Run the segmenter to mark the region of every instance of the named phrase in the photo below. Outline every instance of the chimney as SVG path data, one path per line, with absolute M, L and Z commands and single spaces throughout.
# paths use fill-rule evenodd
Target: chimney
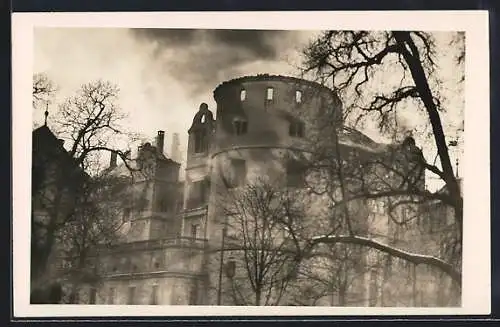
M 117 165 L 117 153 L 115 152 L 111 152 L 110 162 L 109 164 L 109 168 L 115 168 Z
M 170 155 L 172 160 L 179 163 L 181 162 L 181 157 L 179 147 L 180 146 L 179 135 L 178 133 L 173 133 L 172 143 L 171 148 L 171 155 Z
M 158 154 L 163 154 L 164 148 L 164 138 L 165 132 L 161 130 L 159 130 L 156 139 L 156 147 Z

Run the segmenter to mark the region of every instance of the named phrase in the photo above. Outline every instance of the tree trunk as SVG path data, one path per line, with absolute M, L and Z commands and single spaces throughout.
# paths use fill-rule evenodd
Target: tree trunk
M 339 292 L 339 306 L 345 306 L 346 302 L 346 287 L 345 283 L 343 283 L 340 285 Z
M 255 292 L 255 302 L 256 306 L 260 306 L 261 304 L 261 291 L 260 287 L 258 287 Z
M 448 190 L 455 203 L 455 218 L 456 218 L 461 230 L 462 226 L 463 207 L 463 202 L 458 182 L 455 177 L 454 171 L 452 166 L 439 112 L 434 102 L 434 98 L 428 82 L 428 80 L 419 57 L 418 49 L 414 43 L 409 32 L 403 32 L 399 31 L 393 33 L 398 44 L 401 48 L 401 52 L 409 68 L 418 91 L 426 110 L 432 127 L 434 138 L 441 164 L 443 172 L 442 178 L 446 184 Z

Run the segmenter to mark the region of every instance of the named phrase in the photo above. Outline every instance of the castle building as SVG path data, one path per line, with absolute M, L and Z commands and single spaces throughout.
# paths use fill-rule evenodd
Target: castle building
M 228 195 L 257 181 L 267 183 L 300 195 L 302 200 L 307 196 L 308 206 L 303 223 L 320 231 L 331 222 L 331 215 L 325 214 L 324 195 L 313 195 L 302 171 L 304 163 L 311 160 L 315 148 L 319 145 L 330 144 L 331 150 L 344 157 L 344 162 L 353 162 L 396 152 L 400 156 L 406 153 L 419 153 L 412 139 L 408 138 L 402 145 L 386 145 L 377 143 L 358 131 L 343 126 L 341 100 L 328 88 L 313 82 L 291 77 L 264 74 L 238 78 L 220 84 L 214 91 L 214 98 L 217 105 L 215 115 L 204 102 L 200 105 L 189 129 L 185 181 L 179 182 L 180 163 L 164 156 L 164 131 L 159 131 L 154 145 L 146 143 L 140 147 L 135 161 L 139 171 L 132 174 L 129 188 L 119 196 L 130 198 L 129 205 L 122 209 L 124 239 L 122 243 L 99 254 L 100 282 L 82 288 L 80 302 L 93 304 L 232 305 L 244 303 L 235 301 L 234 293 L 250 291 L 234 289 L 235 279 L 245 280 L 242 263 L 234 259 L 242 255 L 232 246 L 241 236 L 231 223 L 232 216 L 227 212 Z M 392 288 L 385 277 L 387 258 L 374 255 L 353 254 L 358 262 L 371 269 L 353 268 L 359 276 L 352 284 L 348 295 L 337 301 L 338 288 L 318 297 L 317 302 L 308 305 L 350 305 L 357 306 L 380 305 L 424 305 L 424 295 L 420 294 L 420 302 L 415 301 L 416 282 L 404 289 L 413 302 L 403 303 L 390 302 Z M 377 201 L 355 200 L 356 228 L 384 242 L 402 238 L 400 234 L 395 235 L 397 227 L 387 217 L 386 208 Z M 292 292 L 273 291 L 267 295 L 268 303 L 287 305 L 299 305 Z M 129 173 L 123 165 L 118 165 L 113 155 L 109 167 L 117 173 L 125 176 Z M 244 294 L 239 297 L 246 305 L 264 305 L 260 298 L 254 301 Z M 406 271 L 391 282 L 397 284 L 409 278 Z M 424 175 L 418 175 L 415 185 L 424 188 Z M 290 285 L 300 285 L 300 278 L 291 278 Z M 431 298 L 438 290 L 428 290 L 425 296 Z M 410 170 L 403 160 L 400 168 Z M 176 150 L 171 154 L 178 159 L 180 153 Z M 334 136 L 329 135 L 325 128 L 335 132 Z M 418 283 L 425 284 L 430 281 L 421 279 Z M 432 274 L 423 270 L 425 276 Z M 263 285 L 269 289 L 276 286 Z M 421 235 L 411 235 L 415 239 Z
M 46 303 L 52 301 L 59 301 L 61 291 L 56 290 L 60 287 L 50 279 L 56 269 L 52 263 L 57 260 L 55 254 L 51 250 L 58 240 L 52 231 L 62 222 L 71 211 L 74 206 L 76 198 L 76 191 L 87 176 L 78 166 L 63 147 L 63 141 L 57 138 L 46 124 L 32 131 L 32 174 L 31 241 L 31 303 Z M 55 291 L 52 295 L 47 294 L 47 288 L 50 284 Z

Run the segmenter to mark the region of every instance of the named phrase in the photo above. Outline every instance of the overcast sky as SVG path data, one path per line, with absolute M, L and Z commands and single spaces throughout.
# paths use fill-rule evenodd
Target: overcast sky
M 37 28 L 34 35 L 34 72 L 45 72 L 59 87 L 57 100 L 61 100 L 70 95 L 82 84 L 98 79 L 108 80 L 120 86 L 120 103 L 124 111 L 129 113 L 129 126 L 132 130 L 153 138 L 157 130 L 166 130 L 166 143 L 165 150 L 169 155 L 172 133 L 179 133 L 184 157 L 187 139 L 187 131 L 200 103 L 205 101 L 214 112 L 215 109 L 212 91 L 219 83 L 236 77 L 261 73 L 292 75 L 298 73 L 295 65 L 299 65 L 299 52 L 317 32 L 281 31 L 188 30 L 91 28 Z M 440 72 L 446 82 L 442 87 L 449 89 L 450 95 L 445 107 L 452 108 L 454 113 L 445 117 L 445 127 L 451 134 L 463 116 L 463 93 L 458 93 L 456 86 L 457 71 L 443 50 L 437 61 L 444 69 Z M 377 141 L 381 140 L 376 130 L 368 126 L 364 132 Z M 44 112 L 34 111 L 34 121 L 41 121 Z M 408 123 L 413 129 L 426 122 L 415 122 L 410 119 Z M 446 46 L 447 36 L 441 38 L 441 45 Z M 434 155 L 427 153 L 428 158 Z
M 112 29 L 87 28 L 83 29 L 61 28 L 35 29 L 34 62 L 34 71 L 46 73 L 59 87 L 58 99 L 62 99 L 76 90 L 81 84 L 98 79 L 108 80 L 120 86 L 121 107 L 130 115 L 131 128 L 152 138 L 158 130 L 166 130 L 168 151 L 172 133 L 179 132 L 184 147 L 188 128 L 201 102 L 207 102 L 211 110 L 215 109 L 212 91 L 221 82 L 243 75 L 261 73 L 290 74 L 296 72 L 291 63 L 296 62 L 297 50 L 304 45 L 311 33 L 279 31 L 256 32 L 248 31 L 206 30 Z M 43 112 L 35 112 L 35 119 L 41 121 Z

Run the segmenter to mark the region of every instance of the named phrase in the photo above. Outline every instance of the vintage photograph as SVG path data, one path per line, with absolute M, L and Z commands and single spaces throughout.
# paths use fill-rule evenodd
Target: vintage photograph
M 41 28 L 34 31 L 32 198 L 31 303 L 291 306 L 461 306 L 462 204 L 460 165 L 464 119 L 464 33 L 458 32 L 212 30 L 162 29 Z
M 413 307 L 461 307 L 463 204 L 461 165 L 464 127 L 465 33 L 461 31 L 271 30 L 136 28 L 73 28 L 41 27 L 34 30 L 32 103 L 33 107 L 30 290 L 30 304 L 122 304 L 145 305 Z

